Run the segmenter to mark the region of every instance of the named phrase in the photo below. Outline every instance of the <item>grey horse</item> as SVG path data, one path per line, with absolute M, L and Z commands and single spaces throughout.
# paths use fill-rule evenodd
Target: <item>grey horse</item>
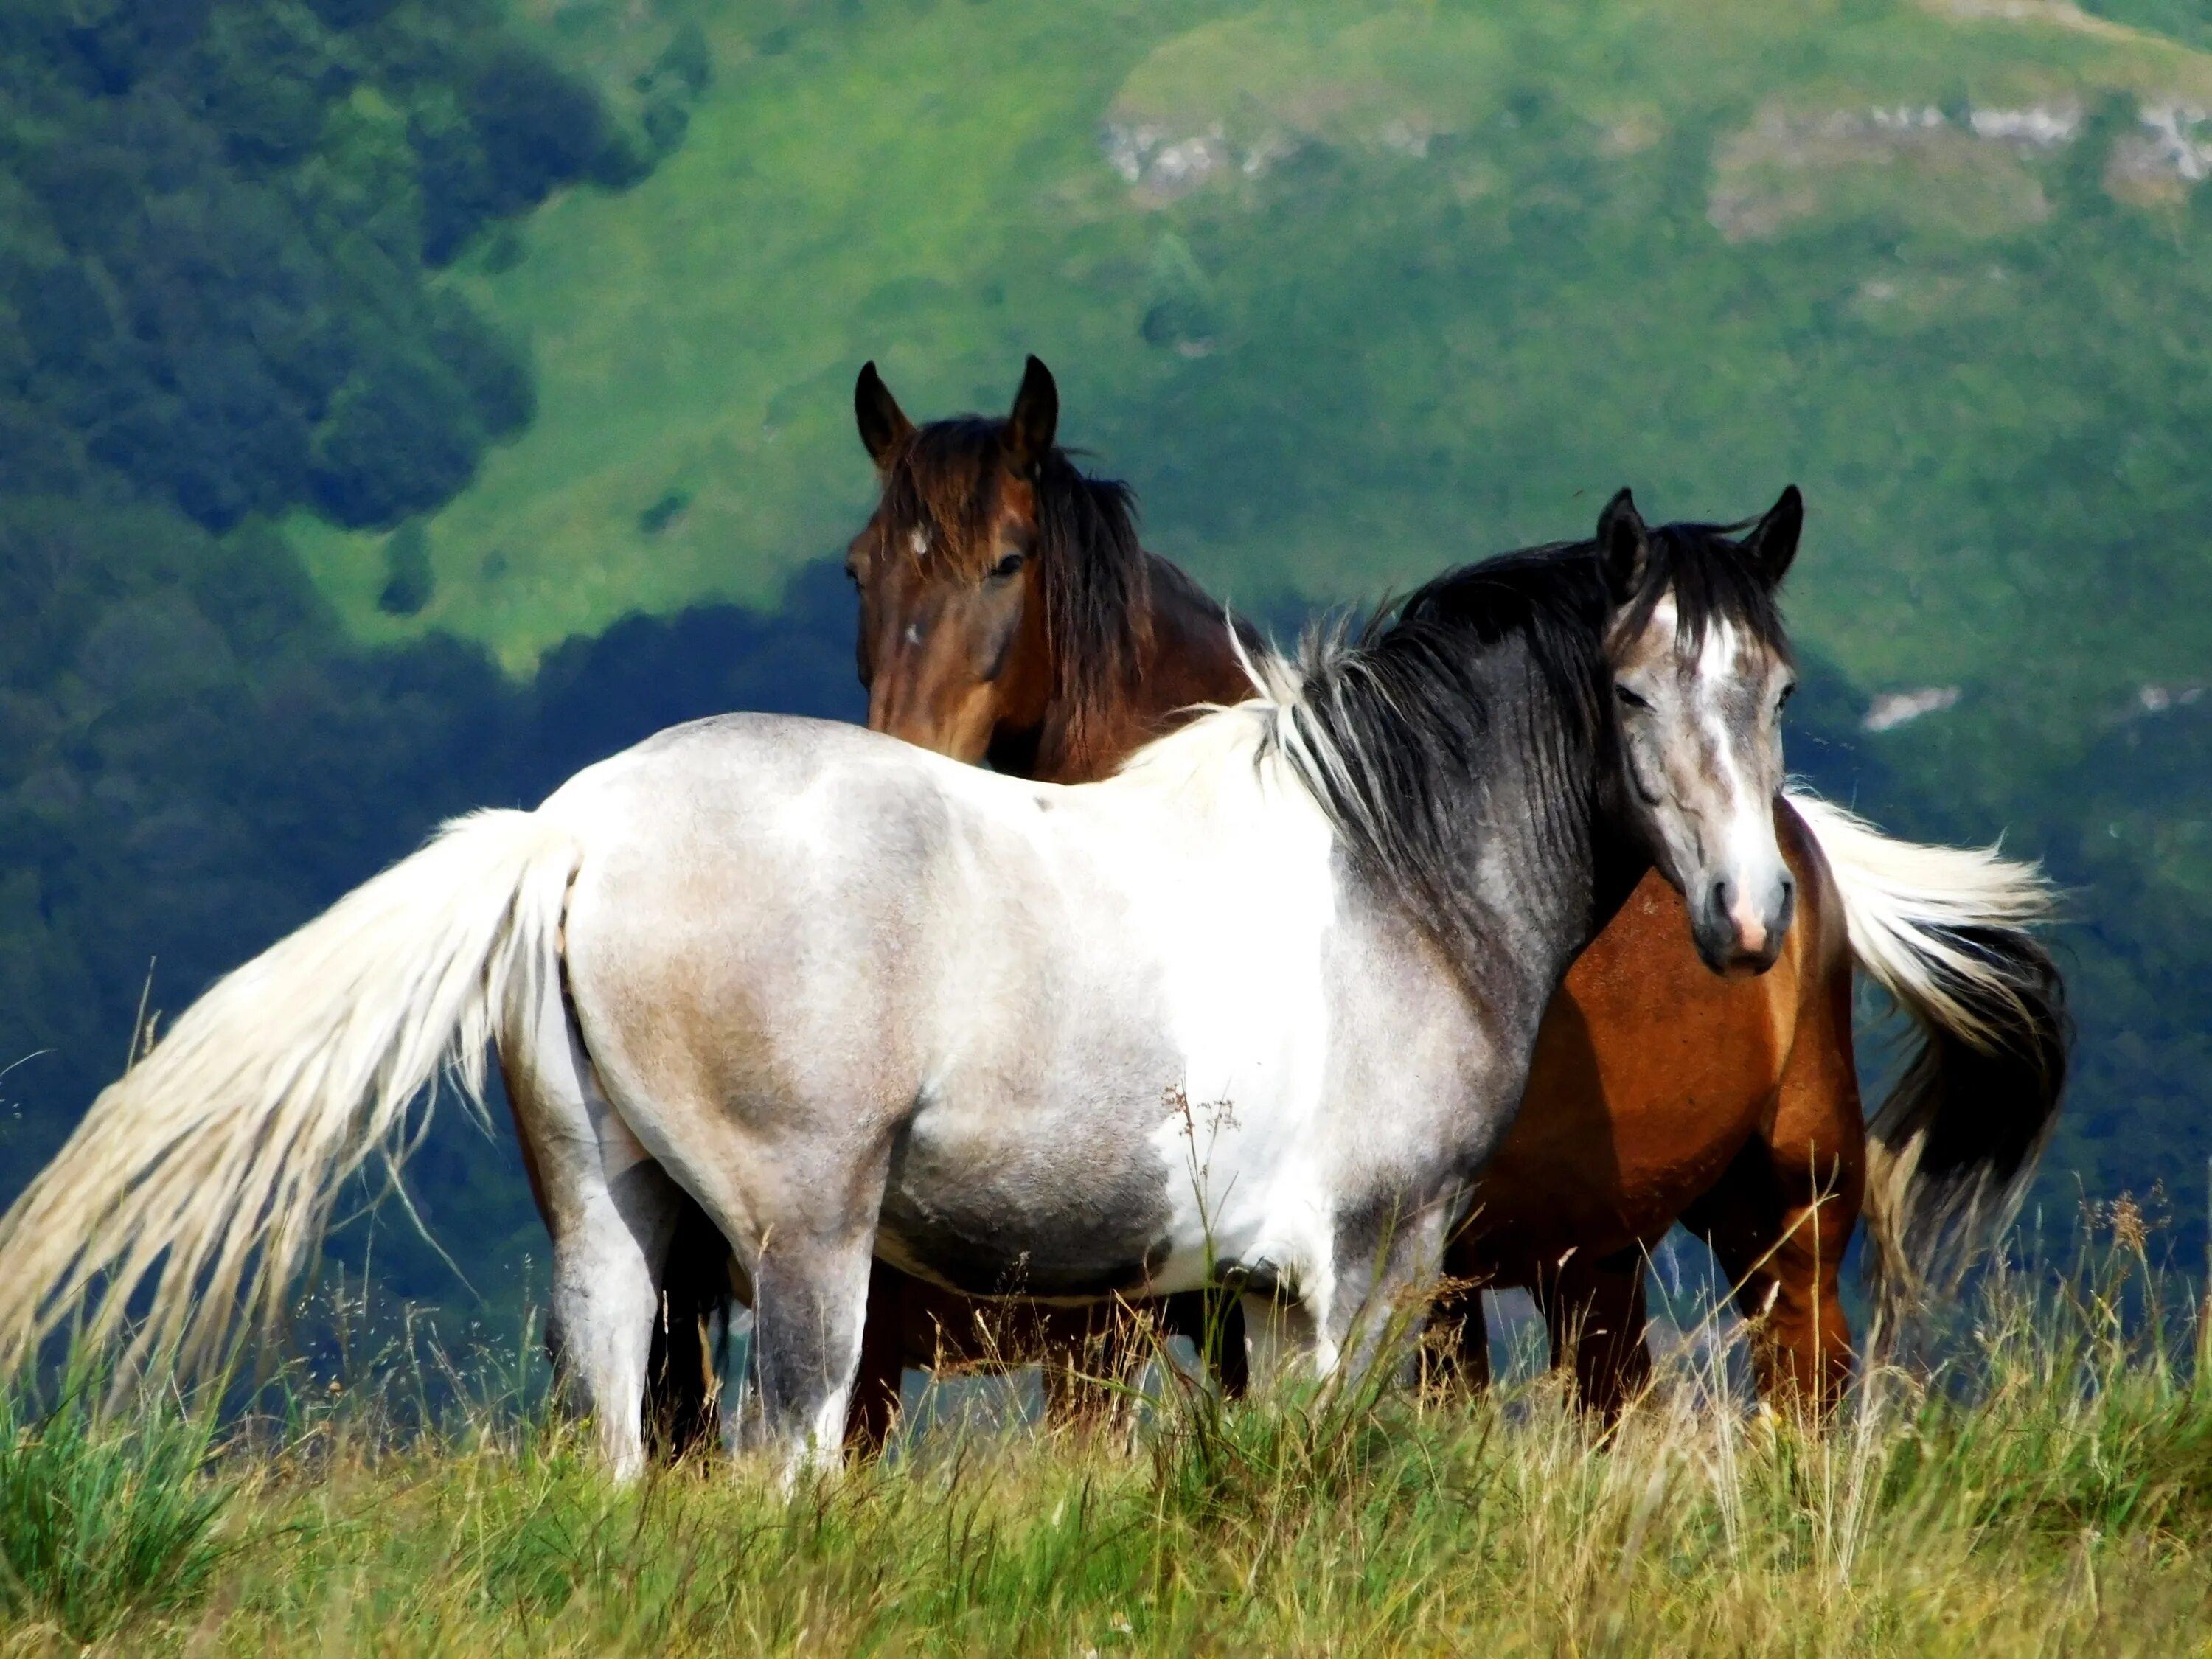
M 128 1339 L 132 1360 L 199 1365 L 222 1352 L 241 1310 L 272 1318 L 348 1173 L 403 1143 L 414 1100 L 448 1067 L 476 1098 L 495 1043 L 554 1243 L 553 1312 L 564 1370 L 614 1471 L 635 1473 L 656 1279 L 682 1194 L 702 1205 L 731 1242 L 756 1317 L 753 1436 L 793 1469 L 836 1455 L 856 1365 L 871 1255 L 958 1291 L 1084 1299 L 1231 1282 L 1294 1305 L 1321 1372 L 1372 1364 L 1391 1306 L 1423 1286 L 1521 1099 L 1540 1017 L 1571 960 L 1654 863 L 1686 896 L 1698 951 L 1715 972 L 1761 971 L 1781 947 L 1794 897 L 1773 828 L 1790 658 L 1773 599 L 1802 520 L 1795 489 L 1747 535 L 1694 524 L 1649 531 L 1624 490 L 1589 541 L 1512 554 L 1436 579 L 1362 633 L 1253 659 L 1259 698 L 1200 717 L 1104 782 L 1063 788 L 992 775 L 850 726 L 743 714 L 674 728 L 576 775 L 537 810 L 470 816 L 210 990 L 146 1059 L 100 1097 L 72 1139 L 0 1224 L 0 1362 L 19 1363 L 98 1287 L 94 1336 L 123 1338 L 125 1295 L 159 1267 L 160 1279 Z

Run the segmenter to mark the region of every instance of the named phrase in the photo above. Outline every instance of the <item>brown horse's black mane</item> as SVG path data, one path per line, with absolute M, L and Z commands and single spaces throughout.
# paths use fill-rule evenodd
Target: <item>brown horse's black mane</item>
M 1036 496 L 1036 539 L 1030 556 L 1038 561 L 1047 629 L 1060 682 L 1055 703 L 1069 740 L 1076 740 L 1129 694 L 1152 611 L 1151 562 L 1139 542 L 1133 495 L 1124 483 L 1086 476 L 1063 449 L 1054 448 L 1030 475 Z M 1006 422 L 971 416 L 939 421 L 916 429 L 892 459 L 884 477 L 882 516 L 893 556 L 976 561 L 978 578 L 990 556 L 989 535 L 1004 471 Z M 913 531 L 927 532 L 917 550 Z

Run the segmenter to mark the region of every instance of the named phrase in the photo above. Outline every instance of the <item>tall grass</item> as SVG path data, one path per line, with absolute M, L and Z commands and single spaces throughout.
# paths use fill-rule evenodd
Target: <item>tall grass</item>
M 1167 1381 L 1148 1412 L 1069 1431 L 936 1431 L 888 1462 L 786 1493 L 751 1464 L 695 1463 L 619 1490 L 600 1480 L 573 1429 L 487 1407 L 398 1435 L 379 1407 L 302 1391 L 280 1429 L 244 1437 L 206 1466 L 137 1476 L 222 1505 L 221 1557 L 212 1528 L 143 1531 L 191 1567 L 133 1599 L 127 1619 L 69 1626 L 52 1614 L 15 1615 L 0 1654 L 73 1650 L 384 1654 L 998 1653 L 2175 1653 L 2212 1646 L 2212 1410 L 2197 1381 L 2199 1323 L 2176 1287 L 2152 1282 L 2138 1236 L 2075 1273 L 1993 1276 L 1931 1362 L 1873 1372 L 1836 1423 L 1815 1431 L 1731 1397 L 1717 1351 L 1680 1356 L 1655 1394 L 1611 1432 L 1568 1410 L 1547 1377 L 1468 1402 L 1396 1388 L 1284 1388 L 1232 1407 Z
M 170 1401 L 153 1401 L 121 1422 L 102 1420 L 93 1408 L 100 1391 L 80 1375 L 70 1379 L 60 1406 L 42 1412 L 21 1392 L 0 1396 L 0 1610 L 11 1621 L 80 1643 L 93 1641 L 133 1619 L 189 1607 L 200 1597 L 221 1565 L 227 1548 L 216 1530 L 233 1492 L 228 1480 L 208 1475 L 215 1421 L 210 1411 L 187 1413 Z

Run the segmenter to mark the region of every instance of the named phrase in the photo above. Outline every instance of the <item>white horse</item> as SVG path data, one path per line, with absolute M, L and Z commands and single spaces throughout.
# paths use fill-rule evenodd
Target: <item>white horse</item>
M 756 1312 L 757 1434 L 794 1466 L 836 1451 L 855 1367 L 871 1254 L 954 1289 L 1080 1299 L 1239 1282 L 1296 1299 L 1322 1371 L 1370 1359 L 1389 1304 L 1427 1277 L 1521 1098 L 1539 1018 L 1569 963 L 1653 862 L 1687 896 L 1698 948 L 1716 971 L 1762 971 L 1789 927 L 1793 890 L 1772 828 L 1790 658 L 1771 599 L 1802 522 L 1795 490 L 1741 541 L 1705 526 L 1647 531 L 1623 491 L 1589 543 L 1511 556 L 1438 578 L 1358 643 L 1315 647 L 1297 672 L 1269 659 L 1266 698 L 1206 715 L 1100 784 L 1060 788 L 994 775 L 850 726 L 739 715 L 678 727 L 576 775 L 536 811 L 475 814 L 216 985 L 115 1085 L 0 1224 L 0 1363 L 19 1364 L 97 1283 L 96 1338 L 122 1336 L 124 1295 L 161 1267 L 131 1355 L 202 1364 L 221 1352 L 240 1304 L 272 1317 L 349 1172 L 404 1137 L 410 1103 L 450 1064 L 472 1097 L 496 1043 L 555 1242 L 554 1314 L 563 1369 L 615 1471 L 635 1473 L 656 1280 L 681 1192 L 700 1203 L 731 1241 Z

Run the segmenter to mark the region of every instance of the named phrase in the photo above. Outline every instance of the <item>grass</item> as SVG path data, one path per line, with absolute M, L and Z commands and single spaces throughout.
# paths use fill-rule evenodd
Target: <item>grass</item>
M 430 1431 L 398 1432 L 379 1406 L 302 1396 L 277 1425 L 247 1425 L 212 1455 L 116 1457 L 159 1428 L 82 1432 L 69 1414 L 17 1436 L 58 1484 L 102 1514 L 138 1565 L 18 1597 L 0 1634 L 0 1653 L 2182 1653 L 2212 1645 L 2212 1402 L 2196 1384 L 2195 1322 L 2147 1317 L 2142 1249 L 2124 1236 L 2088 1272 L 1992 1282 L 1933 1369 L 1881 1370 L 1826 1432 L 1740 1408 L 1712 1358 L 1676 1364 L 1668 1385 L 1609 1436 L 1565 1409 L 1548 1380 L 1512 1386 L 1473 1405 L 1403 1393 L 1285 1389 L 1225 1409 L 1176 1388 L 1144 1426 L 933 1434 L 894 1462 L 784 1493 L 750 1463 L 682 1467 L 619 1490 L 595 1474 L 577 1431 L 482 1402 Z M 0 1526 L 11 1559 L 56 1528 L 12 1505 Z M 131 1525 L 153 1514 L 196 1517 L 195 1525 Z
M 90 1402 L 98 1392 L 78 1377 L 57 1408 L 33 1414 L 21 1396 L 0 1397 L 0 1608 L 9 1617 L 76 1643 L 92 1643 L 136 1615 L 191 1606 L 207 1592 L 228 1553 L 217 1532 L 234 1490 L 228 1479 L 204 1475 L 214 1447 L 215 1419 L 157 1400 L 121 1423 L 100 1421 Z

